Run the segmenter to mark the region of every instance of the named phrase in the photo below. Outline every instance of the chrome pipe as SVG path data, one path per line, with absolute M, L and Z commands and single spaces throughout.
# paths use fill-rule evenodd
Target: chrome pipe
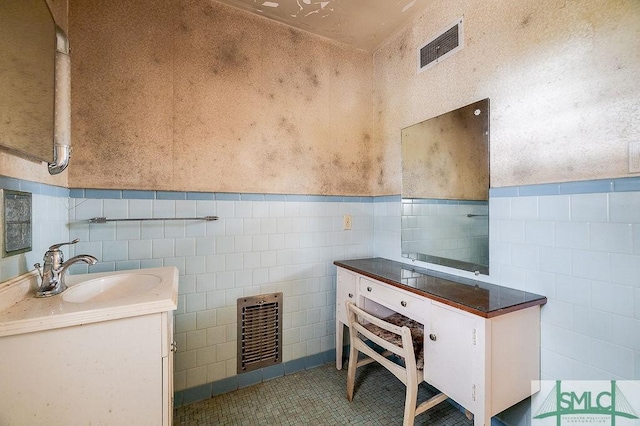
M 60 174 L 68 166 L 71 154 L 71 126 L 70 119 L 71 115 L 70 76 L 70 66 L 69 45 L 67 36 L 60 27 L 56 26 L 55 80 L 54 131 L 54 145 L 53 162 L 47 164 L 50 175 Z

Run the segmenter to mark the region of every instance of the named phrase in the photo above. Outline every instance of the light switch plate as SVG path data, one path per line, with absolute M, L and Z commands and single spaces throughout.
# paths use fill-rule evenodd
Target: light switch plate
M 633 142 L 629 142 L 629 152 L 628 156 L 629 160 L 629 173 L 640 173 L 640 141 Z
M 344 215 L 343 220 L 343 229 L 346 230 L 351 230 L 352 226 L 352 220 L 351 215 Z

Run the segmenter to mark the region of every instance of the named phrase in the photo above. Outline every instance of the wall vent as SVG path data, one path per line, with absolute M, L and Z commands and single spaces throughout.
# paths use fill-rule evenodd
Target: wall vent
M 435 65 L 460 50 L 464 47 L 463 30 L 463 18 L 461 17 L 441 31 L 418 48 L 417 53 L 418 73 L 419 73 Z
M 238 331 L 237 372 L 238 374 L 281 363 L 282 359 L 282 325 L 283 297 L 282 292 L 237 299 Z

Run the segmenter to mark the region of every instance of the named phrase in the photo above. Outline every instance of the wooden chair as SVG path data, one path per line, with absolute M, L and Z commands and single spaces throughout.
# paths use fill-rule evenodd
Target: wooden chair
M 350 302 L 346 302 L 349 326 L 350 340 L 350 349 L 347 379 L 347 398 L 350 402 L 353 398 L 356 368 L 376 361 L 386 368 L 406 385 L 406 393 L 403 426 L 413 425 L 416 416 L 445 400 L 447 396 L 441 393 L 416 406 L 418 384 L 423 381 L 423 373 L 424 357 L 423 326 L 415 321 L 397 313 L 383 319 L 373 316 L 359 308 Z M 385 352 L 379 353 L 366 344 L 365 340 L 369 340 L 383 348 Z M 404 359 L 404 366 L 398 364 L 387 358 L 392 353 Z M 358 361 L 358 352 L 365 354 L 368 358 Z M 368 322 L 365 326 L 358 321 L 358 317 Z

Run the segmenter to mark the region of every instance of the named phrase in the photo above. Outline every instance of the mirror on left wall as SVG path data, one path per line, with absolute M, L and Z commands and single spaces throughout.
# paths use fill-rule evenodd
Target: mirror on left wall
M 56 27 L 53 17 L 45 0 L 1 0 L 0 5 L 0 90 L 2 94 L 0 101 L 0 144 L 11 152 L 32 159 L 49 162 L 53 160 L 55 75 L 56 35 Z

